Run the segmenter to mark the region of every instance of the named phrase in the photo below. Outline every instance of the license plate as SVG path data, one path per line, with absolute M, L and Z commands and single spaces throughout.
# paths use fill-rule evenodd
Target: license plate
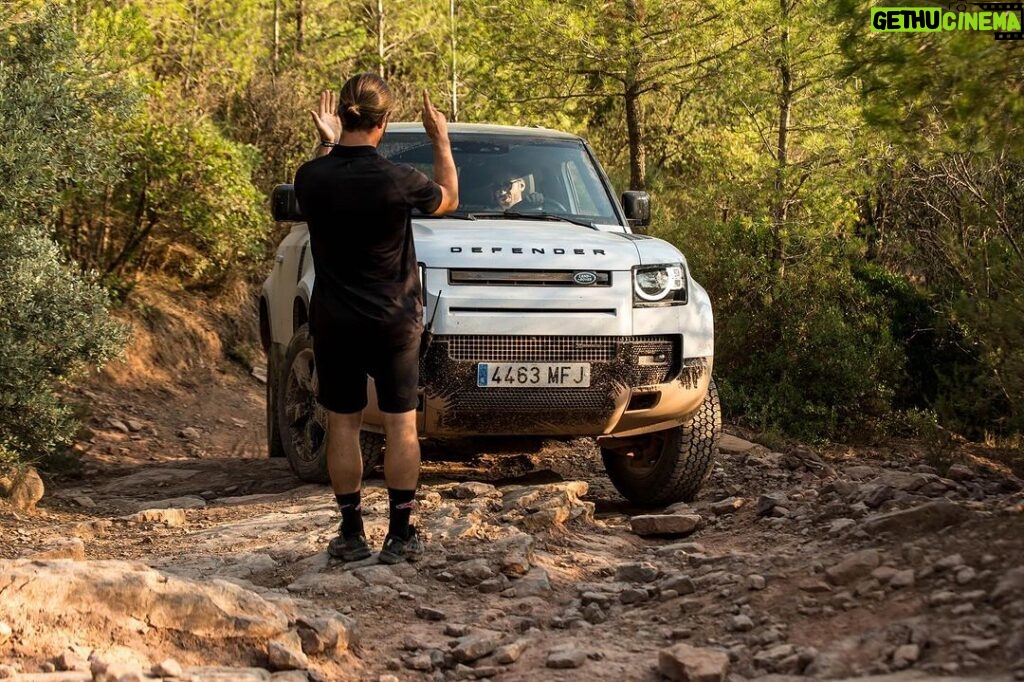
M 590 387 L 590 363 L 478 363 L 477 387 Z

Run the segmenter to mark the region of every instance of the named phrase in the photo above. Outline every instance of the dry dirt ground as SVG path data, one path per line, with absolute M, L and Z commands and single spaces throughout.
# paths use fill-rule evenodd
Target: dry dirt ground
M 145 372 L 138 359 L 168 352 L 157 339 L 143 338 L 134 345 L 135 359 L 112 369 L 81 395 L 92 411 L 78 447 L 81 468 L 46 479 L 46 494 L 34 511 L 17 511 L 0 500 L 0 676 L 29 680 L 149 679 L 242 680 L 654 680 L 839 679 L 871 675 L 883 679 L 1024 679 L 1024 501 L 1019 480 L 997 465 L 973 455 L 942 477 L 908 443 L 867 450 L 790 448 L 781 453 L 740 439 L 726 439 L 712 479 L 697 503 L 659 511 L 696 527 L 677 536 L 642 536 L 633 531 L 634 516 L 651 512 L 627 506 L 608 483 L 592 441 L 550 442 L 533 451 L 494 453 L 493 443 L 468 456 L 435 446 L 425 461 L 417 521 L 427 539 L 428 554 L 420 564 L 385 567 L 371 559 L 354 566 L 329 561 L 324 550 L 339 521 L 330 490 L 293 479 L 285 461 L 267 459 L 263 436 L 264 386 L 254 375 L 217 355 Z M 379 470 L 367 480 L 364 497 L 370 543 L 379 547 L 386 527 L 386 496 Z

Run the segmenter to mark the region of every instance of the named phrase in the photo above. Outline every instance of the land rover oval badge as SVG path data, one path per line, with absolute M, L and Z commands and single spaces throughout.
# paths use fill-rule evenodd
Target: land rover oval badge
M 573 278 L 576 284 L 583 285 L 593 285 L 597 280 L 597 274 L 591 271 L 582 271 L 574 273 Z

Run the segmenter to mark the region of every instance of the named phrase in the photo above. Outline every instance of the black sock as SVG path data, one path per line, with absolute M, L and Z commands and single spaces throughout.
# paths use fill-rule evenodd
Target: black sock
M 388 534 L 404 539 L 409 538 L 410 518 L 414 506 L 415 490 L 404 490 L 388 488 L 389 500 L 389 527 Z
M 361 491 L 357 491 L 352 493 L 340 494 L 335 495 L 337 503 L 342 515 L 342 519 L 341 530 L 343 537 L 347 539 L 364 533 L 363 522 L 361 511 Z

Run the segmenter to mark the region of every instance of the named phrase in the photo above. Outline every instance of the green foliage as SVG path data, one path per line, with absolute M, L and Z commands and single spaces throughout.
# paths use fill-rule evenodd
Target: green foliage
M 817 258 L 800 261 L 788 268 L 784 279 L 778 280 L 769 254 L 773 238 L 769 223 L 754 224 L 734 220 L 727 223 L 710 223 L 703 229 L 692 228 L 685 241 L 700 248 L 690 250 L 690 263 L 697 263 L 695 275 L 711 292 L 716 316 L 716 368 L 725 411 L 730 418 L 746 421 L 762 429 L 780 428 L 790 434 L 809 439 L 847 437 L 864 426 L 873 426 L 886 412 L 895 386 L 900 378 L 902 358 L 891 337 L 884 299 L 872 295 L 851 269 L 849 256 L 834 246 Z M 790 246 L 795 250 L 807 247 L 796 239 Z
M 266 224 L 264 197 L 250 181 L 260 158 L 257 149 L 230 140 L 209 120 L 194 122 L 177 122 L 167 125 L 155 121 L 141 122 L 140 128 L 131 132 L 132 146 L 127 160 L 133 170 L 123 183 L 125 195 L 132 201 L 123 205 L 125 211 L 133 211 L 138 220 L 125 240 L 120 257 L 122 261 L 132 258 L 181 277 L 187 281 L 208 282 L 224 278 L 232 268 L 244 270 L 263 255 Z M 139 241 L 145 234 L 148 242 Z
M 50 4 L 36 16 L 29 14 L 29 19 L 0 26 L 0 197 L 0 209 L 5 215 L 25 221 L 47 221 L 61 206 L 63 192 L 88 178 L 91 185 L 109 181 L 117 172 L 113 122 L 126 117 L 138 96 L 131 82 L 115 74 L 96 71 L 89 55 L 80 50 L 70 12 Z
M 20 225 L 5 217 L 0 223 L 0 307 L 6 312 L 0 319 L 0 456 L 28 460 L 40 458 L 69 442 L 77 427 L 72 415 L 60 396 L 60 389 L 86 367 L 102 364 L 117 352 L 124 340 L 125 329 L 107 316 L 108 299 L 104 290 L 63 262 L 57 246 L 32 226 Z
M 854 75 L 864 95 L 865 117 L 873 125 L 884 129 L 902 144 L 920 151 L 943 151 L 951 144 L 981 151 L 995 151 L 1008 146 L 1021 151 L 1021 122 L 1024 115 L 1024 101 L 1020 96 L 1024 81 L 1019 65 L 1024 46 L 1020 41 L 994 41 L 992 33 L 976 31 L 945 31 L 930 33 L 871 34 L 869 12 L 874 3 L 863 0 L 841 0 L 834 5 L 835 16 L 842 21 L 845 29 L 843 48 L 847 61 L 843 74 Z M 911 1 L 904 6 L 936 7 L 936 3 Z
M 116 76 L 94 72 L 84 53 L 80 52 L 70 13 L 53 5 L 36 15 L 18 16 L 19 21 L 7 20 L 0 35 L 0 307 L 5 313 L 0 319 L 0 461 L 41 459 L 69 442 L 76 428 L 75 420 L 60 396 L 61 389 L 83 369 L 101 364 L 119 350 L 125 330 L 108 317 L 106 291 L 61 257 L 59 249 L 47 235 L 63 206 L 64 197 L 73 188 L 107 180 L 117 175 L 116 157 L 107 147 L 113 136 L 109 124 L 126 115 L 134 99 L 131 90 Z

